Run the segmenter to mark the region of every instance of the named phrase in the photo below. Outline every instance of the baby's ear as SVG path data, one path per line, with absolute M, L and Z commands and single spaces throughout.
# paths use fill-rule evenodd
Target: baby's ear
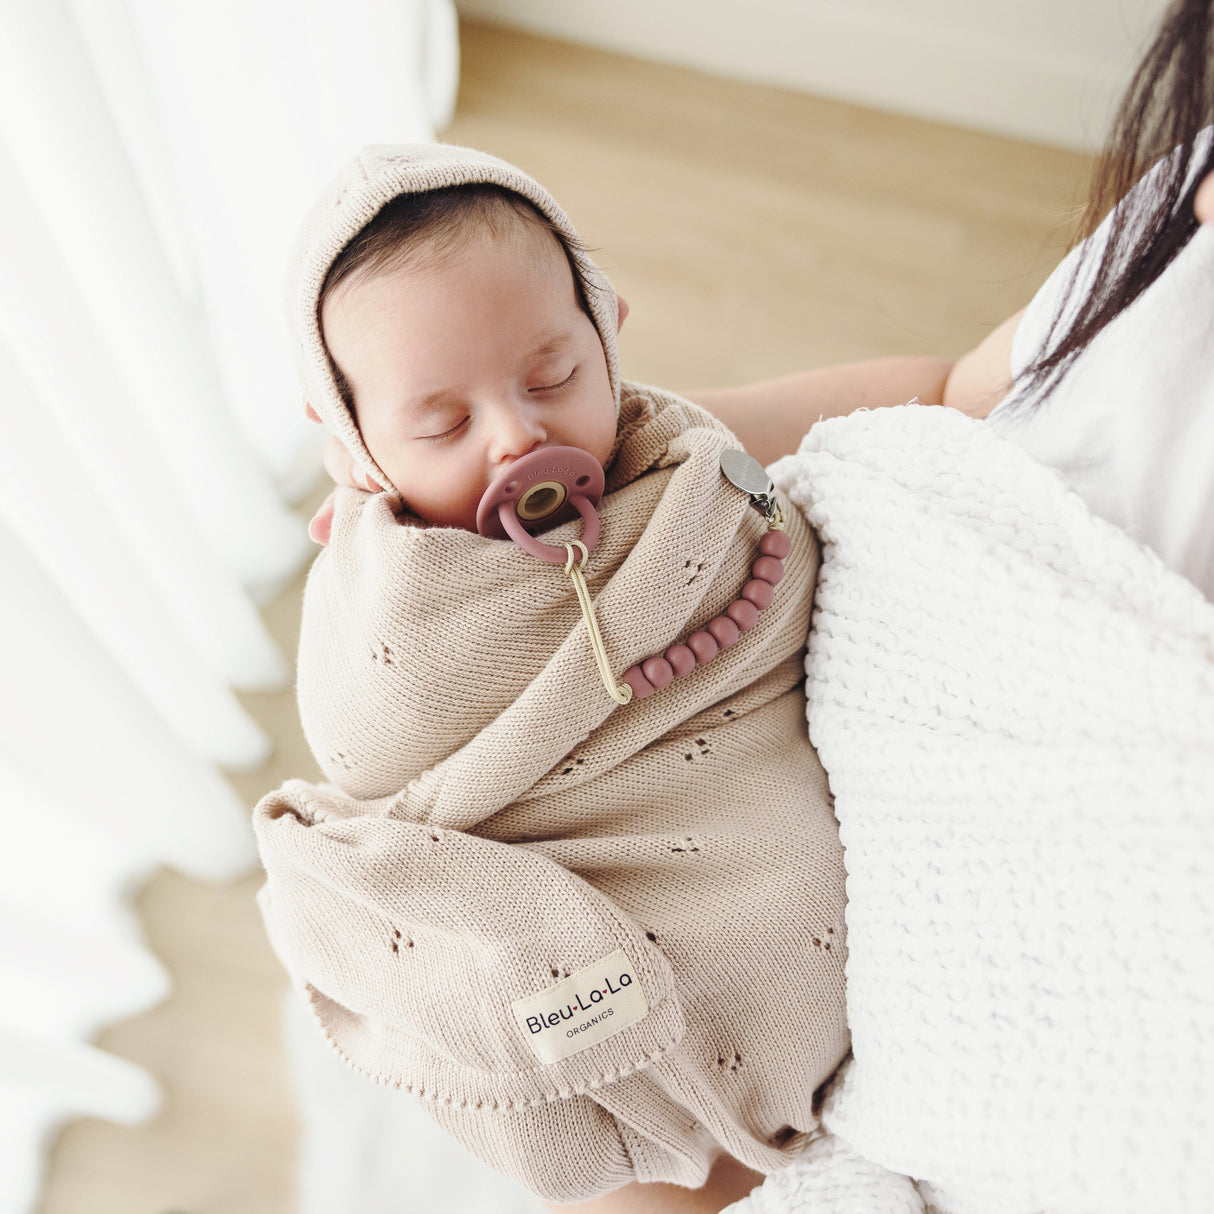
M 617 306 L 617 334 L 624 322 L 630 310 L 626 300 L 616 292 Z

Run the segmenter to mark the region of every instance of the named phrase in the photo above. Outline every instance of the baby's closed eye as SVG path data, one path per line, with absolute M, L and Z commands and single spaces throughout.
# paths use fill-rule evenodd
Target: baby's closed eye
M 574 366 L 567 375 L 561 377 L 559 371 L 553 382 L 542 382 L 528 388 L 528 392 L 537 393 L 558 391 L 571 385 L 577 376 L 578 367 Z
M 467 424 L 470 419 L 467 415 L 443 431 L 430 434 L 414 436 L 421 441 L 435 442 L 455 437 Z

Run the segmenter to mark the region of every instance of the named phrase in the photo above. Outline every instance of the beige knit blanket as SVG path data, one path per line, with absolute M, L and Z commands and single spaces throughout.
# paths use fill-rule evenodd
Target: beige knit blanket
M 275 946 L 334 1049 L 367 1077 L 408 1090 L 477 1155 L 551 1200 L 584 1200 L 634 1180 L 701 1184 L 719 1147 L 765 1172 L 788 1162 L 815 1123 L 813 1093 L 845 1054 L 842 860 L 824 774 L 806 737 L 801 666 L 819 550 L 795 510 L 788 523 L 793 546 L 773 604 L 734 646 L 653 696 L 618 707 L 604 691 L 571 585 L 559 567 L 540 563 L 512 544 L 457 530 L 401 525 L 386 498 L 340 495 L 329 548 L 316 561 L 306 589 L 298 693 L 306 734 L 330 784 L 289 783 L 260 802 L 254 818 L 268 878 L 261 902 Z M 718 470 L 719 455 L 737 441 L 708 414 L 677 397 L 626 383 L 617 446 L 601 508 L 602 538 L 585 571 L 614 673 L 686 636 L 732 602 L 747 579 L 765 523 Z M 566 524 L 546 539 L 576 538 L 581 524 Z

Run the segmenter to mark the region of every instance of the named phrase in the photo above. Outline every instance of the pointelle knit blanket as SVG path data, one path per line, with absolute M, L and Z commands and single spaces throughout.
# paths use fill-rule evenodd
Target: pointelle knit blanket
M 848 1013 L 854 1052 L 824 1101 L 825 1137 L 803 1159 L 731 1209 L 732 1214 L 914 1214 L 1198 1214 L 1214 1207 L 1214 795 L 1214 605 L 1121 531 L 1094 516 L 1056 475 L 983 426 L 950 410 L 910 405 L 819 423 L 775 476 L 819 533 L 824 550 L 806 670 L 810 729 L 831 781 L 847 863 Z
M 818 546 L 795 510 L 787 523 L 793 547 L 772 604 L 734 645 L 656 694 L 618 706 L 604 691 L 573 591 L 559 566 L 542 564 L 508 541 L 399 523 L 386 496 L 339 494 L 330 543 L 307 580 L 299 663 L 299 702 L 306 734 L 328 783 L 289 782 L 258 805 L 254 820 L 268 879 L 261 901 L 272 941 L 328 1041 L 359 1072 L 409 1093 L 479 1157 L 549 1199 L 582 1201 L 633 1180 L 701 1185 L 719 1148 L 766 1172 L 784 1166 L 816 1125 L 813 1095 L 846 1053 L 842 856 L 823 772 L 806 734 L 800 681 Z M 624 384 L 619 437 L 600 511 L 603 535 L 585 570 L 614 672 L 687 636 L 725 608 L 746 581 L 766 524 L 718 470 L 733 435 L 702 410 L 665 392 Z M 576 537 L 580 524 L 564 524 L 544 537 L 554 545 Z

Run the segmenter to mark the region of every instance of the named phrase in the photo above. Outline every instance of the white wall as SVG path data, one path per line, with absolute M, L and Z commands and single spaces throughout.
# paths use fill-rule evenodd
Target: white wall
M 1067 147 L 1089 149 L 1098 146 L 1117 97 L 1167 2 L 1162 0 L 456 0 L 460 13 L 562 39 L 750 80 L 779 85 L 877 107 Z

